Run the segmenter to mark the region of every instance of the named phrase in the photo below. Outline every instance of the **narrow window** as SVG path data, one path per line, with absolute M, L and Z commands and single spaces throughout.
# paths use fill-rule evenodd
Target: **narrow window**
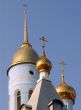
M 29 100 L 33 92 L 33 90 L 29 90 Z
M 17 93 L 17 110 L 19 110 L 19 109 L 21 105 L 21 94 L 19 90 Z

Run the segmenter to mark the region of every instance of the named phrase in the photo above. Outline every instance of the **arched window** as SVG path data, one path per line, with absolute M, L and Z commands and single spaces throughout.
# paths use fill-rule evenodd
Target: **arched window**
M 19 110 L 19 109 L 21 105 L 21 94 L 19 90 L 17 93 L 17 110 Z
M 33 92 L 33 91 L 31 88 L 29 91 L 29 100 L 31 96 Z

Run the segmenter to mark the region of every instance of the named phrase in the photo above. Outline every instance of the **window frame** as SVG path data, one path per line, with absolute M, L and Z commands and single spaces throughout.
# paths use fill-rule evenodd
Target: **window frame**
M 19 110 L 21 105 L 21 94 L 20 90 L 17 90 L 16 93 L 16 110 Z

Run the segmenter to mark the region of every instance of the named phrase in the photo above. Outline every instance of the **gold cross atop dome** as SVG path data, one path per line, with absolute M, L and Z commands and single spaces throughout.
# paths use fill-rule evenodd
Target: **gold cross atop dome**
M 40 39 L 40 40 L 42 44 L 42 54 L 45 54 L 45 49 L 44 51 L 45 46 L 45 42 L 48 42 L 44 36 L 43 35 Z
M 42 44 L 42 54 L 41 58 L 37 61 L 36 66 L 37 70 L 40 72 L 46 72 L 50 73 L 51 67 L 52 69 L 52 64 L 50 60 L 46 57 L 44 47 L 45 49 L 45 42 L 48 42 L 43 35 L 40 39 L 40 40 Z
M 61 61 L 60 63 L 62 66 L 62 76 L 61 74 L 62 78 L 61 82 L 56 88 L 56 90 L 59 95 L 60 95 L 61 99 L 66 100 L 67 99 L 73 101 L 74 104 L 75 102 L 76 96 L 76 92 L 73 87 L 72 87 L 65 82 L 64 77 L 64 66 L 67 65 L 63 62 L 65 61 Z
M 66 65 L 64 61 L 62 60 L 59 64 L 63 65 L 62 66 L 62 75 L 61 73 L 62 78 L 62 82 L 64 82 L 64 66 Z

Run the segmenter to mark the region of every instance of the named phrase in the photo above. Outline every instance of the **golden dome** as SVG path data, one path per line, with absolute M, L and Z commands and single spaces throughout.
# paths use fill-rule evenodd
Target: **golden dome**
M 29 63 L 36 64 L 37 60 L 38 62 L 39 56 L 38 55 L 32 47 L 30 43 L 29 45 L 28 38 L 27 25 L 26 16 L 25 14 L 24 21 L 24 41 L 20 47 L 16 52 L 13 57 L 11 66 L 10 67 L 8 70 L 13 66 L 18 64 L 25 63 Z
M 20 50 L 17 50 L 13 57 L 12 61 L 12 65 L 15 65 L 21 63 L 31 63 L 36 64 L 37 60 L 38 62 L 39 57 L 37 53 L 36 54 L 35 50 L 33 50 L 31 45 L 26 43 L 25 44 L 21 44 L 23 45 L 18 49 Z
M 36 64 L 36 68 L 37 68 L 39 72 L 46 71 L 50 72 L 50 71 L 52 67 L 52 65 L 50 61 L 48 61 L 50 60 L 46 58 L 45 52 L 44 51 L 42 57 L 38 60 Z
M 62 75 L 62 79 L 61 84 L 56 87 L 56 91 L 57 91 L 61 98 L 62 99 L 69 99 L 73 101 L 74 102 L 75 102 L 76 94 L 75 90 L 73 89 L 75 88 L 73 88 L 67 84 L 66 83 L 64 80 L 64 75 Z

